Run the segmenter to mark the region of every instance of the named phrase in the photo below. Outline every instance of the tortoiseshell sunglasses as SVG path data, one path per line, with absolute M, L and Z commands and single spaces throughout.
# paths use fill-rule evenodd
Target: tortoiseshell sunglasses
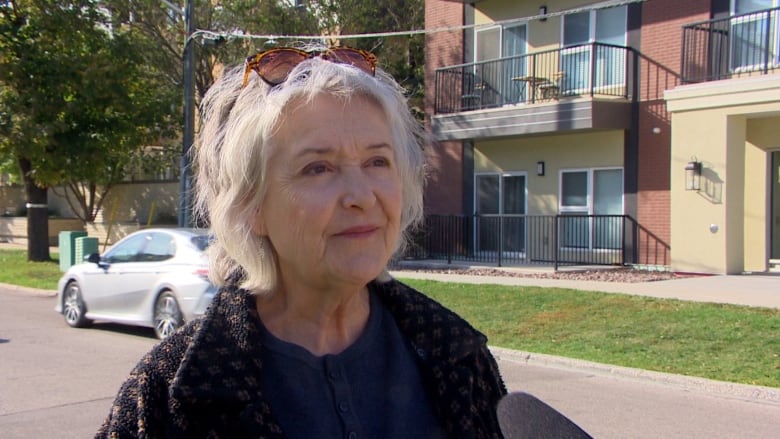
M 377 61 L 376 56 L 364 50 L 343 46 L 338 46 L 319 51 L 308 52 L 294 48 L 275 48 L 261 52 L 246 59 L 243 86 L 247 85 L 250 72 L 254 71 L 267 83 L 272 86 L 278 85 L 285 81 L 290 72 L 299 64 L 304 61 L 318 56 L 331 62 L 351 65 L 373 76 L 375 75 Z

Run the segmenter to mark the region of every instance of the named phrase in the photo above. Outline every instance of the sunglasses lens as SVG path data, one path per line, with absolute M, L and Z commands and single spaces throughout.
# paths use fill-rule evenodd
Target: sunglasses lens
M 376 59 L 373 54 L 359 50 L 350 48 L 332 48 L 327 53 L 327 59 L 334 62 L 351 65 L 373 75 L 375 74 Z
M 283 82 L 289 74 L 296 66 L 307 58 L 306 53 L 285 49 L 273 50 L 263 53 L 256 62 L 254 69 L 265 81 L 272 85 L 277 85 Z
M 300 63 L 314 55 L 292 48 L 279 48 L 266 51 L 247 59 L 246 69 L 244 77 L 244 86 L 247 85 L 249 72 L 255 71 L 264 81 L 273 86 L 279 85 L 286 80 L 290 72 Z M 332 62 L 351 65 L 373 76 L 375 74 L 376 58 L 373 54 L 357 49 L 342 47 L 328 49 L 321 57 Z

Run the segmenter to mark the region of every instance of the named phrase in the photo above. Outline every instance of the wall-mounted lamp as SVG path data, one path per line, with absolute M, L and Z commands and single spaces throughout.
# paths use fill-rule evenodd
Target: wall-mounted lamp
M 685 167 L 685 189 L 699 191 L 700 189 L 700 184 L 702 169 L 702 163 L 694 159 L 687 163 Z
M 546 5 L 544 5 L 539 7 L 539 15 L 544 16 L 542 15 L 546 15 L 548 10 Z M 547 20 L 548 19 L 544 17 L 539 19 L 543 22 Z
M 543 161 L 538 161 L 536 165 L 536 172 L 538 176 L 544 176 L 545 174 L 545 162 Z

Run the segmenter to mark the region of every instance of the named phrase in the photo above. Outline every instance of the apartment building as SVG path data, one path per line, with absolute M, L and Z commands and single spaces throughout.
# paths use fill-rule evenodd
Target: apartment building
M 704 273 L 767 272 L 780 251 L 780 0 L 613 0 L 597 2 L 582 0 L 519 1 L 515 0 L 426 0 L 426 29 L 433 31 L 426 38 L 426 116 L 435 140 L 430 150 L 432 168 L 425 201 L 428 215 L 462 216 L 468 230 L 460 230 L 458 247 L 473 255 L 488 252 L 520 257 L 522 261 L 589 262 L 595 253 L 600 263 L 619 263 Z

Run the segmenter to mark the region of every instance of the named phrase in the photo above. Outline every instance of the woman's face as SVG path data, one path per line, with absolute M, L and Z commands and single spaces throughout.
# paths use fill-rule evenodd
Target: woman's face
M 348 101 L 321 93 L 311 102 L 303 105 L 294 102 L 288 105 L 278 131 L 274 136 L 267 169 L 266 195 L 254 225 L 256 232 L 269 238 L 277 254 L 283 284 L 288 288 L 301 282 L 316 288 L 328 288 L 346 284 L 364 285 L 381 273 L 395 248 L 399 236 L 402 198 L 402 190 L 390 127 L 380 106 L 368 98 L 357 96 Z

